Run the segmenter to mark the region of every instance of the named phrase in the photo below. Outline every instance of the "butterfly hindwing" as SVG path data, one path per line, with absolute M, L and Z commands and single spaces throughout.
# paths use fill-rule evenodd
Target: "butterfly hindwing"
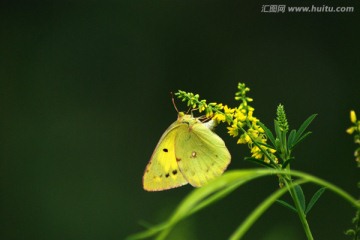
M 224 172 L 231 160 L 231 156 L 222 139 L 202 123 L 198 120 L 194 121 L 194 117 L 185 125 L 180 126 L 187 129 L 186 130 L 178 131 L 175 141 L 175 153 L 178 165 L 180 170 L 184 176 L 185 179 L 192 185 L 196 187 L 203 186 L 209 181 L 219 176 Z
M 144 173 L 143 180 L 143 186 L 145 190 L 150 191 L 159 191 L 177 187 L 181 186 L 188 183 L 180 171 L 175 157 L 175 139 L 178 133 L 179 123 L 176 121 L 168 128 L 160 139 L 146 168 Z

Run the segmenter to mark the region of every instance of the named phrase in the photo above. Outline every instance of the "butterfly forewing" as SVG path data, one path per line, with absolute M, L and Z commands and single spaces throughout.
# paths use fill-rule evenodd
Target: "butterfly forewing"
M 150 191 L 159 191 L 177 187 L 178 187 L 188 183 L 180 171 L 175 157 L 175 138 L 178 133 L 179 123 L 176 121 L 168 128 L 160 139 L 146 168 L 144 173 L 143 180 L 143 186 L 145 190 Z

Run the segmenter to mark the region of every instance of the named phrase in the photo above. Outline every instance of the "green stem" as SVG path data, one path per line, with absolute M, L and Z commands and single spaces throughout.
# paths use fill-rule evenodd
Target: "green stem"
M 307 221 L 306 216 L 304 212 L 304 210 L 301 205 L 297 194 L 294 188 L 294 184 L 293 184 L 292 180 L 291 180 L 284 178 L 284 181 L 289 190 L 294 202 L 299 218 L 304 230 L 308 240 L 312 240 L 314 239 L 311 232 L 310 227 Z
M 296 185 L 308 182 L 312 182 L 321 186 L 323 186 L 340 196 L 358 209 L 360 209 L 360 201 L 353 197 L 345 191 L 338 187 L 326 181 L 311 175 L 302 172 L 271 169 L 250 169 L 246 170 L 235 170 L 227 173 L 217 180 L 207 186 L 196 190 L 184 200 L 182 202 L 169 220 L 162 224 L 153 227 L 145 231 L 128 237 L 127 239 L 141 239 L 153 236 L 166 229 L 171 228 L 178 222 L 184 218 L 198 211 L 211 203 L 224 196 L 239 186 L 259 177 L 273 175 L 275 174 L 283 177 L 285 182 L 289 188 L 282 188 L 278 190 L 271 195 L 260 204 L 235 231 L 231 238 L 233 240 L 241 238 L 261 215 L 281 196 L 289 190 L 294 188 Z M 305 220 L 304 229 L 308 228 L 305 215 L 300 205 L 299 199 L 294 198 L 294 201 L 297 206 L 298 212 L 302 212 L 303 216 L 299 216 Z M 293 182 L 289 176 L 294 176 L 300 179 Z M 215 192 L 223 188 L 225 188 L 217 194 Z M 292 196 L 297 197 L 297 193 L 292 193 Z M 304 231 L 311 234 L 310 229 Z M 313 239 L 312 236 L 308 236 L 308 239 Z M 230 190 L 224 189 L 230 186 Z
M 292 169 L 290 174 L 289 172 L 289 175 L 296 176 L 317 184 L 321 186 L 323 186 L 337 194 L 342 197 L 349 202 L 354 206 L 357 208 L 360 208 L 360 201 L 356 199 L 349 194 L 345 191 L 338 187 L 324 180 L 303 172 L 293 170 Z M 284 174 L 284 172 L 282 171 L 276 170 L 274 171 L 278 174 Z
M 230 237 L 229 239 L 232 240 L 237 240 L 242 238 L 245 234 L 252 226 L 259 217 L 261 217 L 264 212 L 278 199 L 284 194 L 286 193 L 288 189 L 286 188 L 282 188 L 280 189 L 279 189 L 273 193 L 268 197 L 260 204 L 252 212 L 241 224 L 234 232 Z M 291 184 L 293 187 L 297 185 L 305 183 L 306 182 L 308 182 L 304 180 L 300 180 Z
M 281 132 L 282 136 L 282 145 L 283 149 L 281 150 L 283 150 L 282 155 L 283 155 L 283 159 L 286 160 L 289 158 L 289 153 L 287 147 L 287 143 L 286 132 L 283 131 Z
M 277 165 L 272 157 L 268 152 L 264 150 L 262 146 L 256 141 L 255 140 L 252 136 L 248 134 L 248 135 L 252 141 L 262 152 L 270 161 L 275 168 Z M 245 134 L 247 134 L 247 133 L 243 127 L 242 128 L 238 122 L 238 126 L 241 131 Z M 249 128 L 251 128 L 251 125 L 248 119 L 246 121 Z

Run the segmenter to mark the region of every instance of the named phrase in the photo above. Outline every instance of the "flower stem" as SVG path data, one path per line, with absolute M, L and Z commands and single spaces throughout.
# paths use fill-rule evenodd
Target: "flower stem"
M 244 221 L 234 232 L 230 237 L 229 239 L 232 240 L 236 240 L 241 239 L 252 226 L 258 218 L 260 218 L 263 213 L 278 199 L 284 194 L 287 192 L 287 188 L 280 188 L 268 197 L 252 211 L 252 212 Z M 291 184 L 294 186 L 302 184 L 308 181 L 306 180 L 300 180 Z
M 298 196 L 293 185 L 293 182 L 285 177 L 284 176 L 284 181 L 289 190 L 295 205 L 301 223 L 308 240 L 312 240 L 314 239 L 311 232 L 310 227 L 307 221 L 306 216 L 304 212 L 304 209 L 302 209 Z

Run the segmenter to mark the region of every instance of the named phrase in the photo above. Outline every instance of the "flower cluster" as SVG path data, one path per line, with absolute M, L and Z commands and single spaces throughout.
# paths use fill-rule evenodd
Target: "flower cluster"
M 289 125 L 287 120 L 284 108 L 284 106 L 280 104 L 277 109 L 277 120 L 279 123 L 280 130 L 286 133 L 289 129 Z
M 259 125 L 259 121 L 253 114 L 255 109 L 248 104 L 254 100 L 246 96 L 246 93 L 251 90 L 242 83 L 238 83 L 238 90 L 235 95 L 235 100 L 241 101 L 238 107 L 232 108 L 222 104 L 214 102 L 208 103 L 204 100 L 199 100 L 199 95 L 179 90 L 175 95 L 193 109 L 197 108 L 200 113 L 205 111 L 206 118 L 211 119 L 217 124 L 221 122 L 227 123 L 228 127 L 227 127 L 229 135 L 233 137 L 238 137 L 237 144 L 247 144 L 251 150 L 252 157 L 258 159 L 262 159 L 266 162 L 270 162 L 263 153 L 263 151 L 267 151 L 272 157 L 275 150 L 266 146 L 267 139 L 262 128 Z M 258 145 L 261 144 L 261 149 Z M 255 142 L 259 144 L 254 144 Z
M 357 120 L 356 114 L 355 111 L 351 110 L 350 113 L 350 121 L 354 124 L 345 131 L 349 134 L 351 134 L 355 133 L 354 137 L 354 141 L 355 143 L 360 145 L 360 120 Z M 359 168 L 360 166 L 360 147 L 358 147 L 354 153 L 356 163 L 357 162 Z

